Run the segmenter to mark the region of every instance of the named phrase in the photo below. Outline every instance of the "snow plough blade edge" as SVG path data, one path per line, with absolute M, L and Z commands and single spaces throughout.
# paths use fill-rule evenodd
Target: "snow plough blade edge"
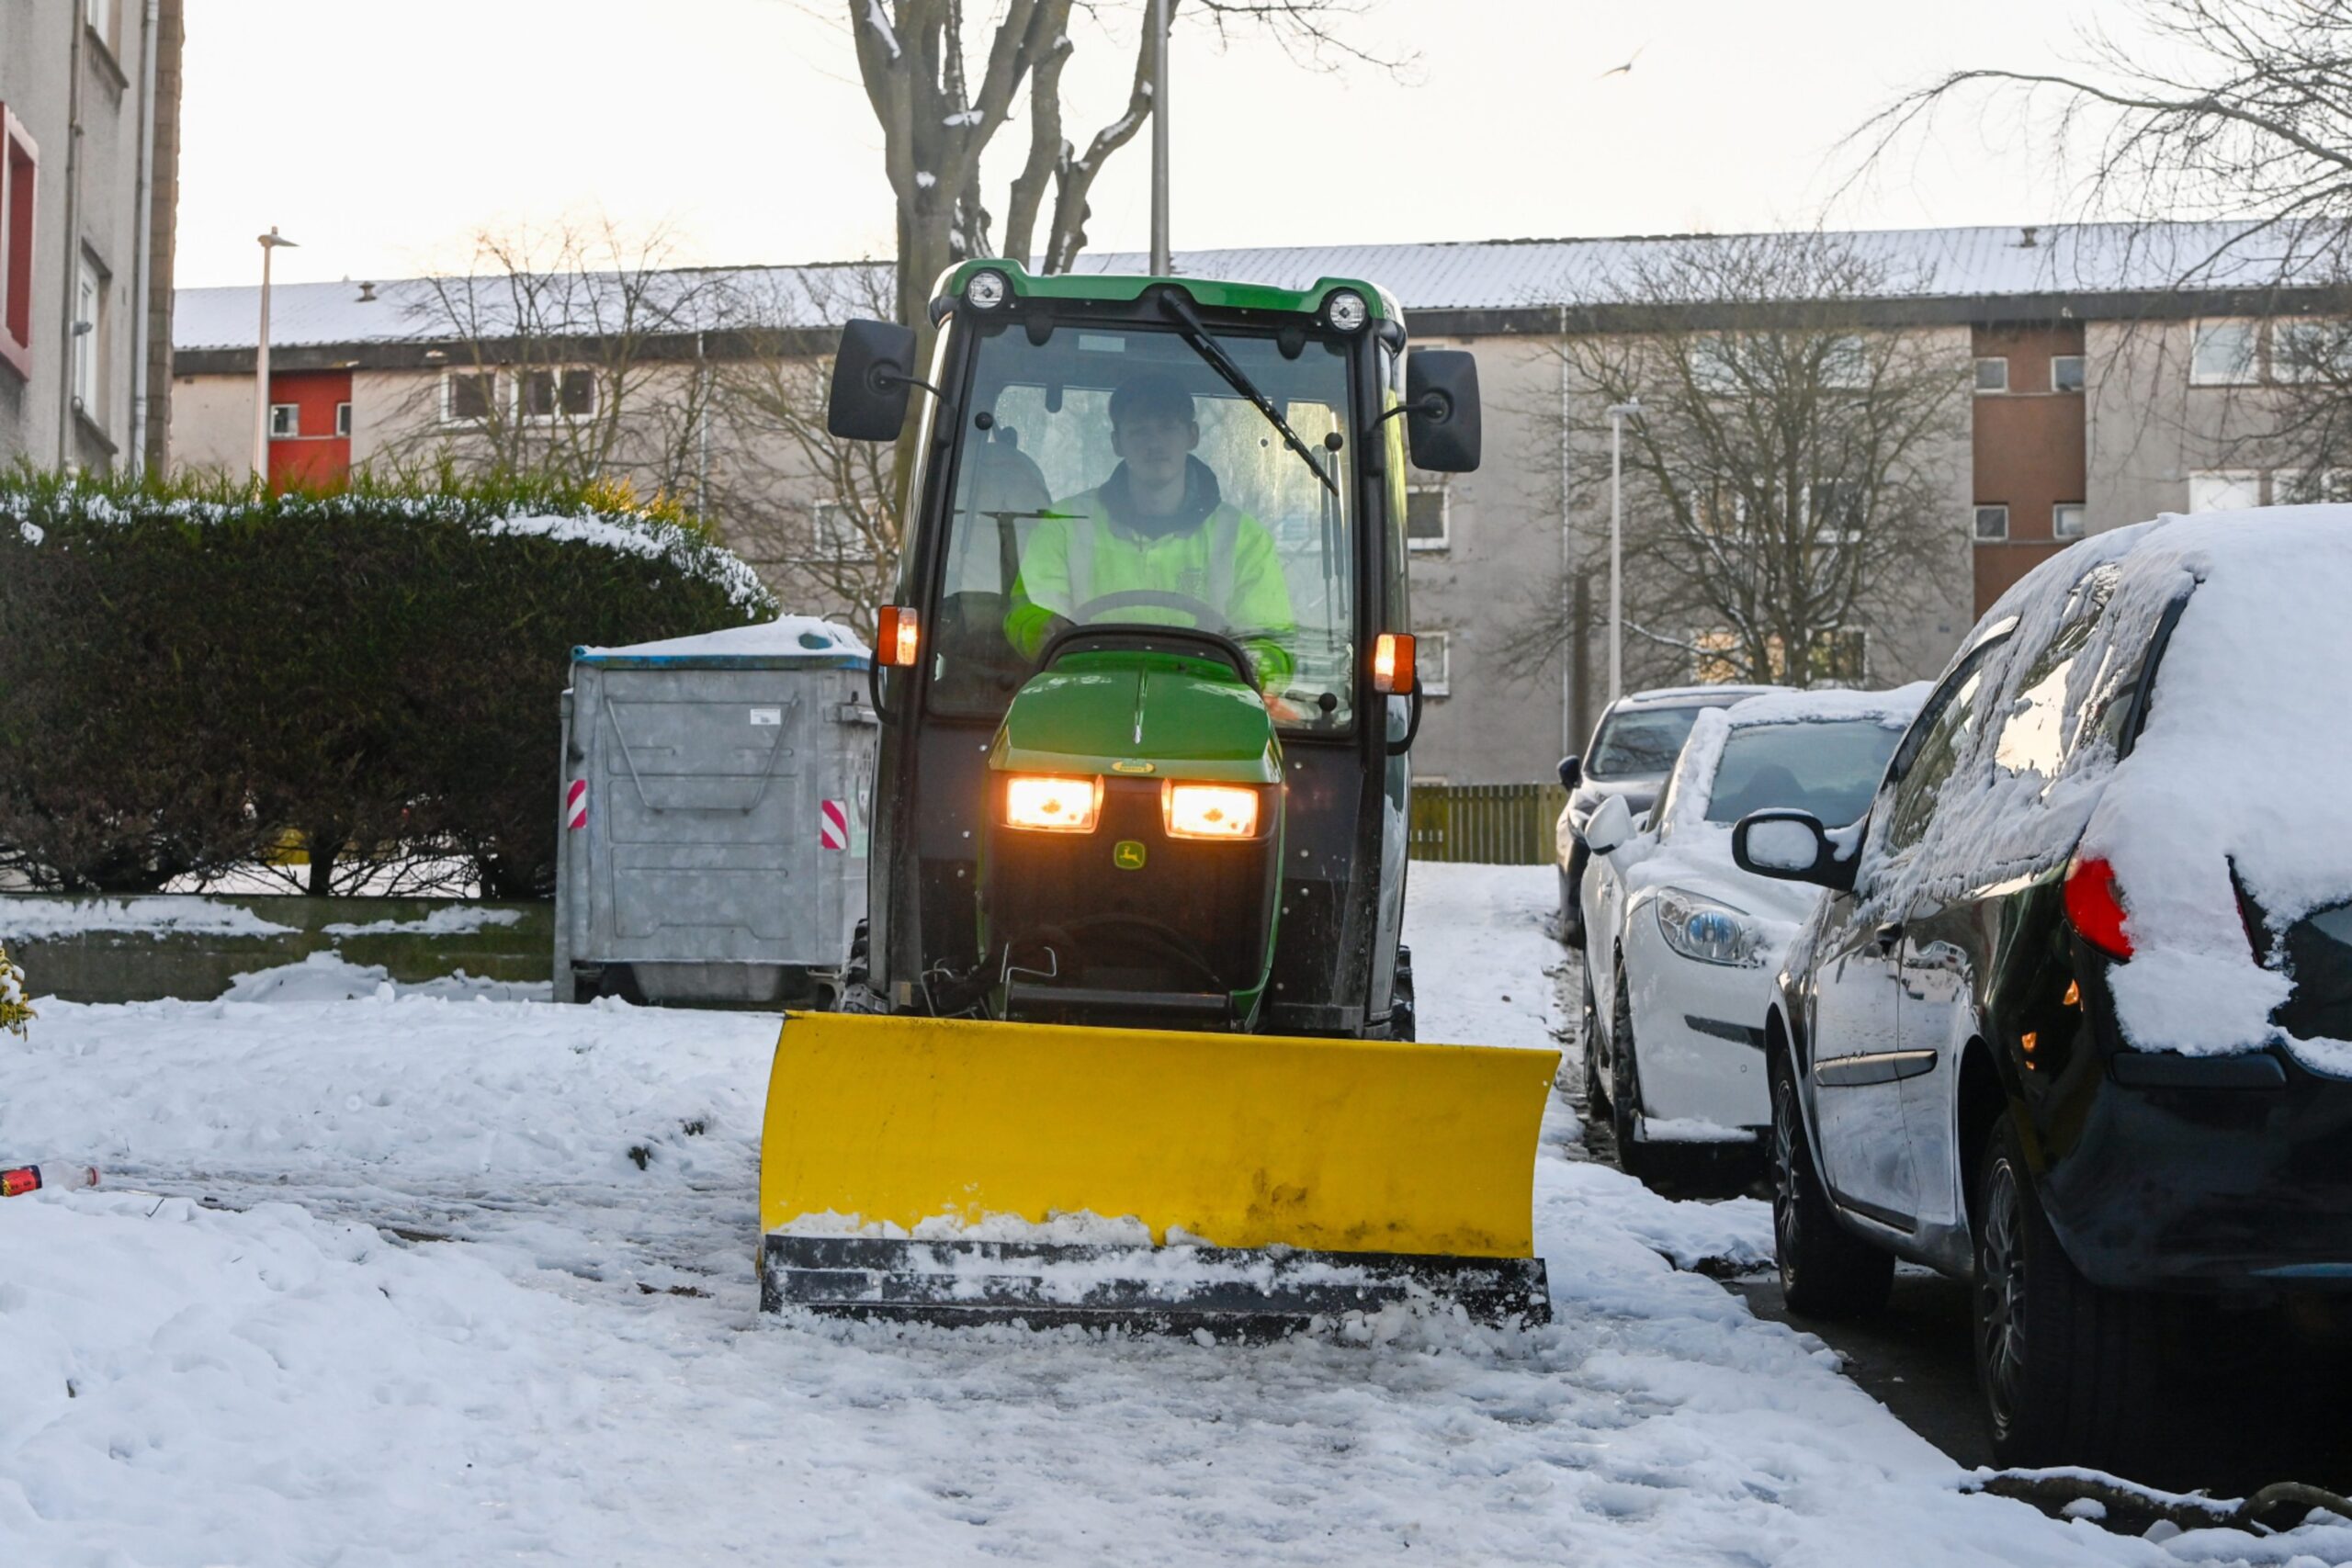
M 770 1235 L 765 1238 L 762 1271 L 762 1309 L 799 1308 L 831 1314 L 960 1325 L 1016 1321 L 1036 1328 L 1069 1325 L 1161 1333 L 1207 1331 L 1217 1338 L 1268 1338 L 1396 1305 L 1442 1312 L 1457 1305 L 1473 1323 L 1541 1325 L 1551 1321 L 1547 1277 L 1541 1258 L 1481 1258 L 1193 1247 L 1151 1248 L 978 1241 L 933 1242 L 863 1237 Z

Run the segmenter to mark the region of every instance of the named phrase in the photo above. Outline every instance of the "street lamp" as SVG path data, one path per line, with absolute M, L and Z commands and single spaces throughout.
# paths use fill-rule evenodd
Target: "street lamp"
M 1607 411 L 1611 432 L 1610 661 L 1610 702 L 1614 703 L 1623 694 L 1622 647 L 1623 618 L 1622 590 L 1622 434 L 1624 419 L 1640 415 L 1643 411 L 1637 400 L 1610 406 Z
M 257 484 L 266 490 L 268 477 L 268 457 L 270 391 L 270 307 L 272 251 L 279 247 L 297 247 L 297 243 L 281 236 L 274 224 L 267 233 L 257 236 L 263 257 L 255 369 L 255 404 L 252 472 Z
M 1170 133 L 1168 89 L 1170 0 L 1154 0 L 1149 21 L 1157 44 L 1152 83 L 1152 182 L 1151 194 L 1150 272 L 1155 276 L 1169 276 L 1171 272 L 1169 194 L 1170 172 Z

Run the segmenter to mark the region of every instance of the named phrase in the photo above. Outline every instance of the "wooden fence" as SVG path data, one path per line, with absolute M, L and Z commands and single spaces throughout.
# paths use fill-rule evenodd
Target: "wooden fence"
M 1558 784 L 1417 784 L 1411 794 L 1410 855 L 1419 860 L 1515 864 L 1549 864 L 1555 858 L 1555 824 L 1567 795 Z

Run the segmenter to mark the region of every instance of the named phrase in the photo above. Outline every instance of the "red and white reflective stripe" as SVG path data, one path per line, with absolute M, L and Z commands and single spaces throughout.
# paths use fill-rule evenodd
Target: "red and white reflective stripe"
M 820 800 L 820 847 L 825 850 L 841 851 L 848 847 L 848 823 L 845 801 L 827 798 Z
M 588 807 L 587 799 L 588 784 L 585 779 L 575 779 L 570 784 L 567 794 L 567 828 L 573 830 L 583 829 L 587 824 Z

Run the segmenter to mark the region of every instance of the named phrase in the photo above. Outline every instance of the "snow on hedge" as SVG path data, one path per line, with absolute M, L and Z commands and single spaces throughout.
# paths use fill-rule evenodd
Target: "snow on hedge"
M 126 898 L 24 897 L 0 897 L 0 939 L 37 942 L 101 932 L 144 933 L 159 939 L 175 933 L 246 937 L 287 935 L 296 929 L 275 923 L 243 907 L 199 896 L 164 895 Z

